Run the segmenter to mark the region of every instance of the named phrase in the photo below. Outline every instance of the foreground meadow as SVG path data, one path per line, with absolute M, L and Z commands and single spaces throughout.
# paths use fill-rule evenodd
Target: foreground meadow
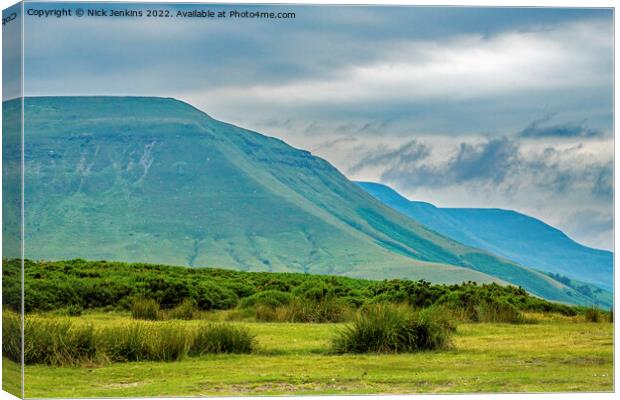
M 613 323 L 588 323 L 572 318 L 531 315 L 539 322 L 534 324 L 472 323 L 459 324 L 450 347 L 441 351 L 395 354 L 336 355 L 329 351 L 332 338 L 346 324 L 228 322 L 249 329 L 256 337 L 256 351 L 251 354 L 224 354 L 190 357 L 174 362 L 141 362 L 88 364 L 71 367 L 31 365 L 25 367 L 26 397 L 101 397 L 240 395 L 343 394 L 502 392 L 613 391 Z M 70 319 L 79 323 L 91 323 L 95 326 L 120 326 L 130 322 L 130 316 L 118 313 L 90 313 Z M 208 324 L 205 320 L 175 321 L 192 327 Z M 14 363 L 5 359 L 3 363 L 5 369 L 14 367 Z
M 24 348 L 26 397 L 39 398 L 256 395 L 429 393 L 613 391 L 613 311 L 600 305 L 584 306 L 556 303 L 531 295 L 521 287 L 466 282 L 450 285 L 408 280 L 372 281 L 333 276 L 278 273 L 260 273 L 79 260 L 26 262 Z M 21 356 L 21 335 L 19 263 L 10 260 L 3 270 L 3 361 L 6 390 L 9 378 L 18 381 Z

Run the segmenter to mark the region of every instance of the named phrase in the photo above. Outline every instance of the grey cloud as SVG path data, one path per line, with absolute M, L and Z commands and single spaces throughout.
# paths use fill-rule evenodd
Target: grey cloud
M 602 130 L 588 127 L 585 120 L 579 123 L 566 123 L 546 125 L 549 122 L 555 117 L 555 114 L 548 114 L 543 117 L 530 123 L 530 124 L 518 133 L 518 137 L 529 138 L 567 137 L 576 137 L 589 138 L 602 137 L 604 134 Z
M 586 210 L 584 211 L 578 211 L 571 214 L 566 218 L 566 229 L 571 232 L 571 237 L 578 239 L 586 240 L 595 247 L 613 250 L 614 224 L 612 212 L 601 212 L 593 210 Z
M 382 173 L 381 178 L 388 181 L 395 181 L 406 187 L 422 186 L 434 187 L 471 182 L 487 183 L 491 182 L 497 184 L 503 182 L 508 174 L 519 164 L 518 153 L 518 144 L 506 138 L 494 138 L 482 143 L 472 144 L 464 142 L 460 144 L 456 155 L 440 164 L 433 166 L 418 163 L 407 165 L 397 162 L 391 163 L 387 169 Z M 425 157 L 431 154 L 428 145 L 417 145 L 425 148 Z M 379 158 L 389 160 L 388 154 L 381 153 Z
M 396 149 L 390 149 L 384 146 L 367 153 L 362 159 L 351 167 L 348 172 L 354 174 L 371 167 L 381 167 L 380 179 L 404 189 L 419 188 L 430 188 L 441 189 L 457 185 L 466 187 L 470 190 L 492 187 L 494 191 L 509 194 L 524 188 L 546 194 L 580 196 L 591 196 L 598 201 L 609 202 L 613 195 L 613 162 L 608 160 L 592 160 L 583 158 L 574 158 L 574 151 L 581 149 L 580 145 L 562 150 L 547 148 L 537 155 L 523 154 L 521 142 L 505 137 L 498 137 L 475 143 L 462 142 L 452 155 L 443 160 L 438 160 L 435 149 L 430 145 L 416 141 L 409 142 Z
M 602 153 L 593 157 L 581 144 L 566 148 L 547 148 L 535 153 L 521 141 L 504 137 L 473 142 L 464 142 L 456 146 L 452 155 L 442 155 L 437 146 L 419 142 L 415 144 L 426 149 L 425 156 L 407 164 L 397 161 L 395 150 L 391 152 L 383 148 L 365 156 L 360 168 L 370 166 L 381 167 L 378 180 L 390 185 L 402 193 L 407 193 L 410 198 L 453 207 L 500 207 L 524 212 L 550 222 L 582 243 L 601 248 L 611 248 L 613 235 L 613 168 L 612 153 Z
M 466 143 L 462 143 L 458 153 L 454 160 L 448 164 L 449 170 L 454 177 L 454 180 L 459 182 L 475 180 L 489 180 L 496 183 L 502 182 L 505 177 L 518 162 L 517 151 L 518 153 L 518 145 L 506 138 L 497 138 L 478 145 L 471 145 Z
M 419 161 L 427 158 L 430 154 L 430 147 L 412 140 L 395 149 L 390 149 L 384 146 L 377 150 L 369 152 L 359 161 L 349 168 L 349 173 L 353 174 L 360 171 L 365 168 L 380 166 L 389 166 L 396 169 L 403 170 L 415 167 Z
M 596 197 L 607 200 L 612 200 L 614 191 L 613 184 L 613 163 L 611 162 L 607 164 L 602 166 L 595 166 L 593 169 L 593 173 L 595 178 L 594 183 L 593 189 L 593 193 Z
M 315 147 L 316 148 L 311 149 L 311 152 L 314 152 L 329 149 L 338 146 L 338 145 L 351 143 L 357 141 L 356 137 L 350 136 L 344 136 L 346 137 L 341 137 L 331 140 L 322 143 Z

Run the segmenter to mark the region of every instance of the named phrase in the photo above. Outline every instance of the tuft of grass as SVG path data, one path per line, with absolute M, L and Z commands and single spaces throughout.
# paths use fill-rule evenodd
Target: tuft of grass
M 151 339 L 147 340 L 148 350 L 147 354 L 149 360 L 158 361 L 176 361 L 184 359 L 188 354 L 191 343 L 191 335 L 189 331 L 182 326 L 177 325 L 173 321 L 168 323 L 160 324 L 150 332 Z
M 133 322 L 120 327 L 107 327 L 102 329 L 99 333 L 101 346 L 105 355 L 105 359 L 110 362 L 123 362 L 149 360 L 150 348 L 148 341 L 153 340 L 153 336 L 149 334 L 148 325 L 138 322 Z
M 76 325 L 65 319 L 40 320 L 35 318 L 26 318 L 24 328 L 24 364 L 45 364 L 58 366 L 65 365 L 77 365 L 82 362 L 95 360 L 97 355 L 96 340 L 93 325 Z
M 178 361 L 186 358 L 191 342 L 191 333 L 185 326 L 172 322 L 154 323 L 135 322 L 122 326 L 107 327 L 97 332 L 97 345 L 99 357 L 109 362 L 156 361 Z
M 255 320 L 263 322 L 285 322 L 308 323 L 318 323 L 341 322 L 351 320 L 355 314 L 353 309 L 343 300 L 332 298 L 328 298 L 316 301 L 306 299 L 294 298 L 287 304 L 276 307 L 272 307 L 265 305 L 259 305 L 255 306 Z
M 167 317 L 171 319 L 176 319 L 191 320 L 197 315 L 197 311 L 194 303 L 190 298 L 186 298 L 177 306 L 168 312 Z
M 593 306 L 585 310 L 584 317 L 585 321 L 588 322 L 596 323 L 601 322 L 603 318 L 602 313 L 598 307 L 597 306 Z
M 255 337 L 251 334 L 247 328 L 226 324 L 213 324 L 208 326 L 200 327 L 196 332 L 189 350 L 190 355 L 218 354 L 223 353 L 251 353 L 255 345 Z
M 4 356 L 15 362 L 21 363 L 22 340 L 21 319 L 21 315 L 5 309 L 2 314 L 2 351 Z
M 481 303 L 474 308 L 474 312 L 472 320 L 474 322 L 506 323 L 518 324 L 529 323 L 533 323 L 533 320 L 526 319 L 520 311 L 514 306 L 508 302 L 496 301 L 487 301 Z
M 332 342 L 332 349 L 337 353 L 367 353 L 371 352 L 386 353 L 397 353 L 439 349 L 447 347 L 455 328 L 438 309 L 428 309 L 416 312 L 406 305 L 399 305 L 380 303 L 367 306 L 362 310 L 352 324 L 341 330 Z
M 160 319 L 160 306 L 155 300 L 146 298 L 138 298 L 133 300 L 130 308 L 131 314 L 133 319 L 152 320 Z
M 117 364 L 103 365 L 94 372 L 89 368 L 63 368 L 40 365 L 26 366 L 26 397 L 31 398 L 197 396 L 241 396 L 249 393 L 266 396 L 311 394 L 365 394 L 517 392 L 614 391 L 613 326 L 609 323 L 585 324 L 582 313 L 574 322 L 568 319 L 548 321 L 537 325 L 489 324 L 463 323 L 458 326 L 459 334 L 453 336 L 454 350 L 442 351 L 362 356 L 355 354 L 331 355 L 325 351 L 336 331 L 344 326 L 335 324 L 237 323 L 232 325 L 244 326 L 257 335 L 257 351 L 247 355 L 211 355 L 199 360 L 188 356 L 185 360 L 177 362 Z M 89 313 L 83 320 L 94 320 L 96 331 L 100 327 L 138 323 L 125 314 Z M 20 364 L 4 359 L 4 371 L 13 371 L 10 379 L 20 382 Z M 174 321 L 187 326 L 207 325 L 197 321 Z M 511 357 L 509 366 L 506 359 L 508 353 Z M 159 325 L 163 323 L 145 323 L 145 325 Z M 216 386 L 204 382 L 217 382 Z
M 68 316 L 75 316 L 73 317 L 81 316 L 84 310 L 84 308 L 82 306 L 74 304 L 67 307 L 66 312 Z
M 255 340 L 247 328 L 224 323 L 195 327 L 176 321 L 157 322 L 131 321 L 122 325 L 105 326 L 95 329 L 92 324 L 77 323 L 68 318 L 27 316 L 25 320 L 25 348 L 24 357 L 26 365 L 41 364 L 57 366 L 74 366 L 86 363 L 148 361 L 179 361 L 190 355 L 200 355 L 210 353 L 249 353 L 254 350 Z M 3 315 L 3 348 L 6 357 L 16 362 L 20 362 L 20 320 L 17 314 L 6 312 Z

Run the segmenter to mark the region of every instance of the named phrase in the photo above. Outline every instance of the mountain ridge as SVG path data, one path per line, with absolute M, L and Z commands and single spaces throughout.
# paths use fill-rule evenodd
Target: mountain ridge
M 484 249 L 507 258 L 515 262 L 549 273 L 561 274 L 573 279 L 596 285 L 606 290 L 613 290 L 613 254 L 605 250 L 590 248 L 580 244 L 558 229 L 537 218 L 516 211 L 499 208 L 441 208 L 428 203 L 409 200 L 388 186 L 371 182 L 356 182 L 363 188 L 379 200 L 432 229 L 462 243 Z M 593 263 L 593 267 L 579 269 L 582 265 L 578 262 L 584 259 Z
M 328 162 L 304 150 L 295 149 L 281 140 L 218 121 L 191 105 L 169 98 L 95 96 L 91 97 L 34 97 L 25 99 L 25 149 L 26 257 L 52 259 L 86 258 L 222 267 L 242 270 L 307 272 L 375 279 L 404 278 L 453 283 L 469 280 L 520 285 L 534 294 L 556 301 L 589 305 L 590 299 L 551 277 L 480 250 L 463 245 L 414 221 L 402 220 L 402 215 L 374 198 L 350 181 Z

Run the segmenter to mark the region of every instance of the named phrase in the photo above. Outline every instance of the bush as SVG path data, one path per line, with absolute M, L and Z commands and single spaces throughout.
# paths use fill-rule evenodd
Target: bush
M 585 310 L 584 317 L 585 321 L 588 322 L 597 323 L 602 321 L 602 314 L 600 310 L 597 306 L 593 306 Z
M 75 259 L 55 262 L 24 260 L 26 312 L 59 310 L 76 304 L 85 309 L 111 307 L 130 310 L 136 296 L 153 299 L 164 309 L 169 310 L 182 303 L 183 299 L 191 299 L 198 310 L 215 310 L 232 309 L 240 303 L 243 308 L 249 308 L 261 304 L 273 307 L 280 307 L 288 304 L 294 296 L 317 303 L 330 299 L 338 299 L 356 308 L 364 304 L 386 302 L 406 303 L 415 308 L 423 308 L 439 304 L 447 304 L 454 310 L 473 314 L 476 307 L 487 301 L 507 301 L 520 311 L 555 312 L 570 316 L 584 313 L 581 309 L 564 304 L 554 303 L 530 295 L 520 287 L 485 284 L 480 285 L 473 282 L 449 285 L 397 279 L 380 282 L 342 277 L 284 273 L 258 272 L 244 272 L 207 268 L 200 269 L 136 263 L 132 264 Z M 4 306 L 18 311 L 21 304 L 21 259 L 3 261 L 3 280 Z
M 251 353 L 254 347 L 255 339 L 246 328 L 227 324 L 214 324 L 198 328 L 189 350 L 189 355 L 217 354 L 222 353 Z
M 240 303 L 240 307 L 243 308 L 261 306 L 265 306 L 274 308 L 280 306 L 287 304 L 292 301 L 293 297 L 290 293 L 286 292 L 282 292 L 277 290 L 267 290 L 252 295 L 248 297 L 243 299 Z
M 428 309 L 421 312 L 413 312 L 409 306 L 389 304 L 373 304 L 364 308 L 352 324 L 341 330 L 333 341 L 332 346 L 333 350 L 338 353 L 366 353 L 370 352 L 391 353 L 410 352 L 439 349 L 447 346 L 454 328 L 443 315 L 439 315 L 439 309 Z
M 158 303 L 154 299 L 141 298 L 137 298 L 132 302 L 130 310 L 133 319 L 153 320 L 161 319 L 161 315 L 159 311 L 160 307 Z
M 334 291 L 332 287 L 328 286 L 325 282 L 317 280 L 307 280 L 293 290 L 293 294 L 297 297 L 309 300 L 315 302 L 319 302 L 325 300 L 325 299 L 334 295 Z

